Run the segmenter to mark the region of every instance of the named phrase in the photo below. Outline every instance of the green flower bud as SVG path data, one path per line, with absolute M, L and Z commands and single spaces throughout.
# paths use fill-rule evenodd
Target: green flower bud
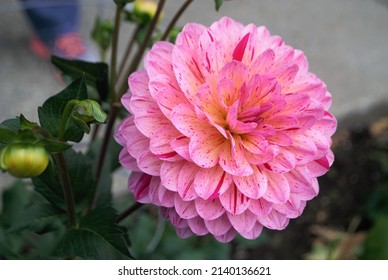
M 49 155 L 42 145 L 38 145 L 23 143 L 15 143 L 5 146 L 0 152 L 0 166 L 3 170 L 8 172 L 15 177 L 24 178 L 37 176 L 41 174 L 47 167 L 49 162 Z
M 154 17 L 156 13 L 158 6 L 157 2 L 153 0 L 136 0 L 134 3 L 133 7 L 133 11 L 134 15 L 138 18 L 143 19 L 144 22 L 150 22 Z M 158 21 L 161 21 L 163 17 L 163 13 L 161 13 L 159 17 Z

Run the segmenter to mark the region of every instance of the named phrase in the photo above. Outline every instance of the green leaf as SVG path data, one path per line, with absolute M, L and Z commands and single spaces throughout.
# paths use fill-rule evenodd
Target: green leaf
M 30 121 L 22 114 L 21 114 L 19 118 L 20 122 L 20 129 L 30 129 L 35 127 L 39 125 L 38 124 Z
M 66 88 L 62 91 L 46 100 L 42 106 L 38 108 L 38 113 L 41 126 L 49 131 L 53 137 L 58 137 L 60 124 L 63 111 L 66 106 L 68 102 L 74 99 L 83 100 L 88 98 L 86 88 L 85 78 L 79 78 L 72 83 Z M 84 134 L 83 130 L 79 128 L 76 124 L 70 123 L 66 131 L 65 136 L 65 140 L 69 140 L 71 141 L 78 142 L 82 140 Z
M 0 127 L 5 128 L 11 129 L 12 130 L 16 132 L 20 129 L 20 119 L 19 117 L 15 117 L 17 118 L 8 119 L 4 121 L 0 124 Z
M 116 155 L 115 151 L 116 143 L 112 138 L 108 147 L 108 151 L 105 158 L 102 169 L 99 184 L 97 188 L 98 190 L 96 197 L 96 207 L 101 206 L 99 207 L 111 205 L 112 199 L 112 162 L 116 167 L 116 162 L 118 162 L 118 152 Z M 102 142 L 102 139 L 96 139 L 92 144 L 87 154 L 87 156 L 93 164 L 92 166 L 92 170 L 96 170 L 96 166 L 97 164 Z
M 65 142 L 57 141 L 59 140 L 46 138 L 36 142 L 38 143 L 42 145 L 43 145 L 47 152 L 51 153 L 58 152 L 62 152 L 70 148 L 71 146 L 71 145 Z
M 12 233 L 28 229 L 41 234 L 57 229 L 60 225 L 64 223 L 65 212 L 58 209 L 49 204 L 43 203 L 38 204 L 34 203 L 31 205 L 29 205 L 28 210 L 23 212 L 8 230 L 8 233 Z
M 106 100 L 108 93 L 109 88 L 108 79 L 108 64 L 100 62 L 96 63 L 83 61 L 79 60 L 68 60 L 60 57 L 52 56 L 51 61 L 58 69 L 62 71 L 64 75 L 68 75 L 74 80 L 80 77 L 85 77 L 87 84 L 95 88 L 99 94 L 102 100 Z
M 2 195 L 2 206 L 3 204 L 2 211 L 0 217 L 0 223 L 3 227 L 8 228 L 18 217 L 24 210 L 25 204 L 26 206 L 28 202 L 31 194 L 31 191 L 27 189 L 23 181 L 17 180 L 9 187 L 5 189 Z
M 10 129 L 6 128 L 4 128 L 0 127 L 0 143 L 8 144 L 13 142 L 16 138 L 17 134 L 16 132 Z
M 76 152 L 72 149 L 68 149 L 64 153 L 66 164 L 70 179 L 70 183 L 73 190 L 77 212 L 82 212 L 91 200 L 96 187 L 96 183 L 93 177 L 93 172 L 92 167 L 93 163 L 92 160 L 81 152 Z M 58 179 L 59 175 L 55 167 L 51 163 L 48 168 L 39 176 L 31 178 L 36 190 L 55 206 L 64 210 L 66 209 L 62 186 Z
M 216 11 L 218 11 L 223 3 L 223 0 L 215 0 Z
M 380 216 L 373 227 L 369 232 L 366 239 L 365 244 L 365 248 L 364 259 L 370 259 L 374 260 L 378 259 L 380 260 L 384 260 L 388 259 L 388 234 L 387 236 L 388 228 L 388 216 Z
M 122 228 L 115 223 L 116 214 L 113 208 L 109 207 L 104 208 L 97 208 L 84 217 L 81 221 L 79 228 L 70 229 L 65 236 L 62 243 L 62 250 L 65 255 L 73 258 L 94 259 L 130 259 L 131 257 L 126 239 L 126 235 Z

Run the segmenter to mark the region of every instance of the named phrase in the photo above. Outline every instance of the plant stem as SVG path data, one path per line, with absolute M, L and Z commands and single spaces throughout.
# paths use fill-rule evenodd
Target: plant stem
M 59 178 L 63 189 L 65 201 L 67 207 L 67 211 L 68 221 L 70 226 L 75 226 L 76 224 L 75 206 L 75 202 L 73 193 L 66 164 L 65 157 L 64 159 L 64 155 L 61 151 L 61 153 L 55 154 L 53 155 L 56 162 L 59 173 Z
M 145 205 L 136 201 L 134 204 L 129 207 L 129 208 L 125 210 L 117 216 L 116 221 L 118 223 L 122 221 L 124 219 L 130 215 L 142 206 Z
M 163 41 L 164 39 L 165 41 L 168 36 L 170 32 L 175 25 L 178 20 L 187 8 L 191 3 L 194 0 L 186 0 L 183 4 L 170 22 L 165 31 L 163 35 L 160 40 Z
M 158 6 L 157 10 L 150 24 L 146 34 L 145 38 L 140 47 L 135 55 L 131 64 L 124 76 L 125 77 L 127 77 L 133 72 L 137 69 L 145 52 L 150 41 L 152 37 L 153 32 L 155 28 L 161 12 L 163 8 L 165 1 L 166 0 L 160 0 Z M 127 81 L 125 80 L 120 84 L 119 91 L 119 95 L 121 98 L 121 95 L 125 93 L 127 89 Z
M 110 65 L 110 71 L 109 92 L 109 98 L 113 103 L 116 99 L 115 87 L 116 77 L 116 64 L 117 60 L 118 42 L 119 34 L 121 19 L 121 14 L 125 6 L 121 5 L 117 5 L 116 8 L 115 16 L 114 29 L 112 40 L 112 49 Z

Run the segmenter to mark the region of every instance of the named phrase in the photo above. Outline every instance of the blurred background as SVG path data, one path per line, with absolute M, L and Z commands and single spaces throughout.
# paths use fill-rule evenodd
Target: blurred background
M 260 238 L 254 241 L 239 240 L 227 245 L 216 243 L 210 238 L 192 238 L 188 240 L 177 239 L 172 229 L 159 218 L 154 208 L 143 208 L 151 215 L 135 215 L 128 222 L 132 236 L 133 254 L 139 258 L 204 258 L 306 259 L 361 258 L 388 259 L 388 158 L 388 0 L 239 0 L 225 1 L 218 13 L 214 8 L 214 0 L 195 0 L 177 24 L 196 22 L 209 25 L 223 16 L 228 16 L 245 24 L 266 25 L 272 34 L 281 36 L 287 44 L 304 51 L 309 60 L 310 70 L 325 82 L 333 96 L 332 112 L 339 121 L 339 128 L 334 138 L 333 148 L 336 156 L 336 161 L 331 171 L 320 179 L 321 191 L 318 197 L 309 203 L 301 217 L 292 221 L 287 229 L 280 232 L 264 231 Z M 23 114 L 30 120 L 37 120 L 37 108 L 47 98 L 63 89 L 65 85 L 55 77 L 55 71 L 50 62 L 34 56 L 28 45 L 32 30 L 25 16 L 22 6 L 18 0 L 0 0 L 0 121 Z M 84 39 L 88 40 L 96 16 L 109 19 L 113 18 L 114 5 L 112 0 L 81 0 L 82 14 L 81 33 Z M 126 191 L 126 174 L 118 172 L 115 178 L 115 189 L 123 199 L 117 203 L 127 205 L 129 197 Z M 181 4 L 182 0 L 166 0 L 165 19 L 160 25 L 165 26 Z M 121 36 L 120 53 L 126 43 L 132 27 L 124 24 Z M 0 186 L 5 186 L 13 182 L 9 176 L 0 173 Z M 48 4 L 56 0 L 47 0 Z

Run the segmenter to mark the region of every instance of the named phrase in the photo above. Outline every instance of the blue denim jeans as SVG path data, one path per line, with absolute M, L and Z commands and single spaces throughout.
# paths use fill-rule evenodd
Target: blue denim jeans
M 28 18 L 31 23 L 33 28 L 36 33 L 47 45 L 51 46 L 59 35 L 78 31 L 79 24 L 80 8 L 78 0 L 21 0 Z

